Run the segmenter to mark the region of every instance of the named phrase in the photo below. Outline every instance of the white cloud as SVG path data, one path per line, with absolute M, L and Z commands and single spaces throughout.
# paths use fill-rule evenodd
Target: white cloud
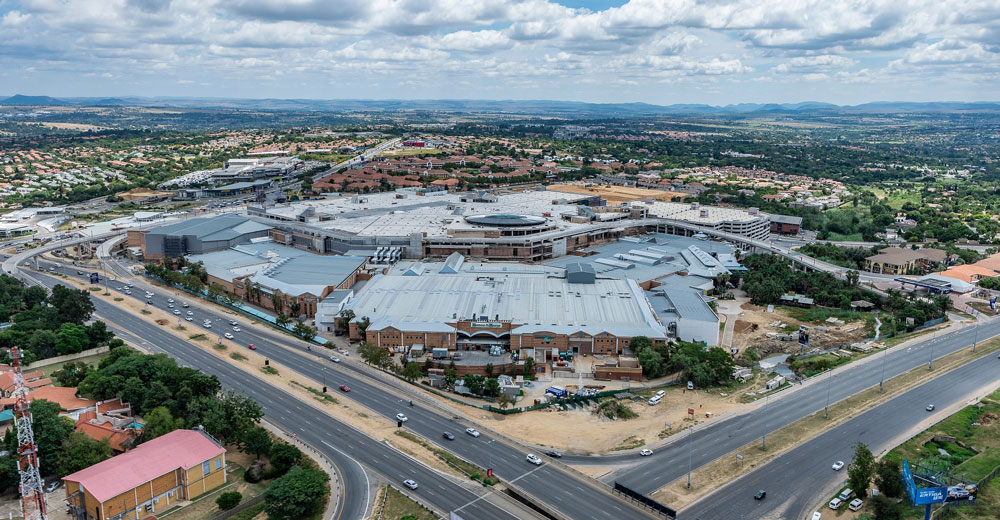
M 773 72 L 782 73 L 796 72 L 807 73 L 852 67 L 858 64 L 857 60 L 843 56 L 826 54 L 824 55 L 808 56 L 791 58 L 788 62 L 779 64 L 771 69 Z
M 14 26 L 22 24 L 31 18 L 31 14 L 22 13 L 16 10 L 11 10 L 4 14 L 0 20 L 0 26 Z

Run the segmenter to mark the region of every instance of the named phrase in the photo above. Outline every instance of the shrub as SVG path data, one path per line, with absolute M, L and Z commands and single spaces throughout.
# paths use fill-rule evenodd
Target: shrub
M 237 506 L 242 501 L 242 496 L 240 492 L 234 491 L 222 493 L 215 501 L 221 510 L 229 510 Z

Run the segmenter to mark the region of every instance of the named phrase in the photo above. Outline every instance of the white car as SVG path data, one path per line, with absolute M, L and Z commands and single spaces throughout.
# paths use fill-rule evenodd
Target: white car
M 178 315 L 182 314 L 181 313 L 179 310 L 175 309 L 173 312 L 173 314 Z
M 660 390 L 656 392 L 655 397 L 660 398 L 661 398 L 665 395 L 665 391 L 664 390 Z
M 230 325 L 234 326 L 238 325 L 238 322 L 235 320 L 231 320 L 229 321 Z
M 187 316 L 193 316 L 193 312 L 192 311 L 188 311 L 186 312 Z
M 232 328 L 233 332 L 239 332 L 242 330 L 238 327 L 233 326 L 235 327 Z
M 863 506 L 864 502 L 859 498 L 855 498 L 855 499 L 851 501 L 848 505 L 849 509 L 852 511 L 856 511 L 860 510 Z
M 203 324 L 205 328 L 211 328 L 212 326 L 212 324 L 210 323 L 205 323 Z
M 331 355 L 330 360 L 335 363 L 340 363 L 340 358 L 336 356 L 332 356 Z
M 403 481 L 403 485 L 412 490 L 414 490 L 418 488 L 418 484 L 413 480 L 412 479 L 408 479 Z
M 171 302 L 171 304 L 168 304 L 168 308 L 174 308 L 174 306 Z
M 224 337 L 227 339 L 233 339 L 234 337 L 232 334 L 227 332 L 227 333 L 224 334 Z
M 185 317 L 185 320 L 191 322 L 189 321 L 193 321 L 193 317 L 189 316 Z
M 535 465 L 540 465 L 542 464 L 542 460 L 537 456 L 529 453 L 526 457 L 526 460 L 531 463 Z
M 653 454 L 653 451 L 649 449 L 644 449 L 639 452 L 640 456 L 649 456 Z
M 396 419 L 401 422 L 405 422 L 409 420 L 408 419 L 406 415 L 402 413 L 397 413 L 396 415 Z
M 174 303 L 174 301 L 171 297 L 169 300 L 168 298 L 168 303 Z
M 842 461 L 836 461 L 832 466 L 833 471 L 838 471 L 842 469 L 844 467 L 845 463 Z
M 467 434 L 477 438 L 480 436 L 480 432 L 479 432 L 473 428 L 467 428 L 466 431 Z

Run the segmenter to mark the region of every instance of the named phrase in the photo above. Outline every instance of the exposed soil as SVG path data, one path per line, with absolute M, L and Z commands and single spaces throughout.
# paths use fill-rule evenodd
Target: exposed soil
M 810 348 L 823 349 L 846 346 L 865 339 L 869 336 L 864 321 L 860 320 L 847 322 L 842 324 L 826 323 L 820 324 L 803 322 L 792 317 L 787 308 L 775 306 L 774 312 L 768 313 L 766 307 L 746 303 L 741 306 L 742 314 L 735 324 L 733 346 L 742 350 L 752 346 L 762 358 L 770 354 L 787 353 L 798 353 L 801 347 L 794 338 L 789 341 L 774 337 L 776 335 L 795 334 L 800 326 L 804 325 L 810 328 Z

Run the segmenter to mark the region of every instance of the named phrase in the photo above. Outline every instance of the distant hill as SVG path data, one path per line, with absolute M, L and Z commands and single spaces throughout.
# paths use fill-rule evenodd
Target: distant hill
M 99 106 L 128 106 L 188 109 L 333 112 L 352 111 L 369 112 L 392 111 L 423 111 L 469 113 L 507 113 L 531 115 L 624 117 L 650 115 L 728 115 L 838 113 L 990 112 L 1000 112 L 1000 102 L 875 102 L 856 105 L 838 105 L 821 102 L 778 103 L 746 103 L 717 106 L 702 104 L 657 105 L 639 102 L 629 103 L 595 103 L 549 100 L 479 100 L 467 99 L 415 100 L 393 99 L 376 100 L 366 99 L 290 99 L 270 98 L 256 99 L 177 97 L 140 97 L 134 96 L 99 98 L 95 97 L 63 98 L 59 99 L 46 96 L 16 95 L 0 101 L 0 105 Z
M 47 96 L 28 96 L 18 94 L 5 99 L 0 100 L 0 105 L 17 105 L 21 106 L 25 105 L 40 106 L 59 106 L 70 105 L 71 103 L 63 100 Z

